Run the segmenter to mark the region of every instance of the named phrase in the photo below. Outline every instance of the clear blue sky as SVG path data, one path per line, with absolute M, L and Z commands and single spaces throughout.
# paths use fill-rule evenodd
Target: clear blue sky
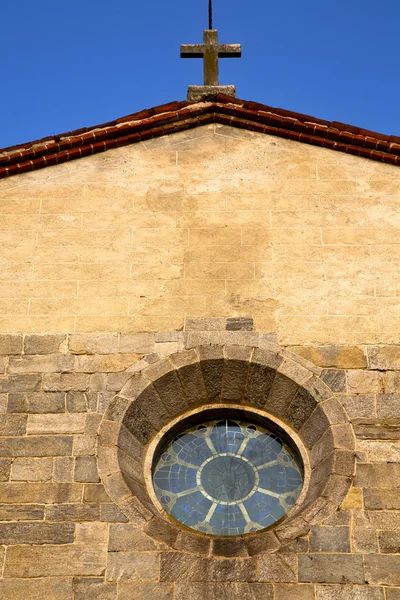
M 0 148 L 11 145 L 108 121 L 155 105 L 186 98 L 187 84 L 202 84 L 202 60 L 180 60 L 179 44 L 202 42 L 202 30 L 207 28 L 207 0 L 70 0 L 1 0 L 0 7 L 1 92 L 0 97 Z M 214 0 L 214 27 L 219 29 L 221 43 L 242 43 L 243 59 L 220 60 L 220 83 L 236 84 L 238 97 L 327 119 L 340 121 L 385 133 L 400 135 L 400 80 L 399 55 L 400 0 Z

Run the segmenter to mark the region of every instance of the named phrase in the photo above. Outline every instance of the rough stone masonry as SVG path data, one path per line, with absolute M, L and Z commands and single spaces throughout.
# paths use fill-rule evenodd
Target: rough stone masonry
M 400 600 L 400 332 L 399 324 L 400 174 L 398 167 L 257 133 L 218 125 L 210 125 L 3 180 L 0 184 L 0 598 L 59 600 L 200 600 L 216 598 L 235 600 Z M 305 385 L 315 377 L 329 389 L 336 407 L 331 416 L 335 433 L 335 465 L 327 454 L 333 439 L 322 435 L 313 459 L 322 474 L 331 468 L 350 489 L 333 513 L 324 501 L 309 519 L 310 528 L 288 532 L 278 546 L 263 539 L 263 547 L 230 546 L 229 552 L 216 540 L 204 552 L 189 535 L 172 539 L 171 530 L 111 498 L 99 474 L 106 467 L 98 462 L 98 447 L 113 447 L 117 433 L 118 394 L 134 375 L 163 359 L 178 361 L 181 353 L 200 348 L 216 353 L 225 345 L 280 354 L 293 385 Z M 356 470 L 348 474 L 349 455 L 356 460 Z M 120 493 L 115 480 L 113 494 Z

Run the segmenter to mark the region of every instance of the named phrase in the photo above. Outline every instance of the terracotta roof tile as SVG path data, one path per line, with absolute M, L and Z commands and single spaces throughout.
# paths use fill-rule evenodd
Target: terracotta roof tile
M 294 112 L 274 108 L 250 101 L 246 101 L 219 94 L 204 98 L 201 102 L 191 103 L 186 101 L 169 103 L 139 112 L 104 124 L 69 132 L 0 150 L 0 178 L 34 170 L 149 139 L 210 123 L 219 123 L 306 143 L 356 155 L 394 165 L 400 165 L 400 137 L 381 134 L 338 122 L 330 122 Z

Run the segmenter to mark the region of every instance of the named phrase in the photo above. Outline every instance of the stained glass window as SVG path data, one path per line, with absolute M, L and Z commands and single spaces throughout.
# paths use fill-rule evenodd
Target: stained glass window
M 164 509 L 178 521 L 191 528 L 209 534 L 229 536 L 258 531 L 267 527 L 279 520 L 293 507 L 302 489 L 303 475 L 301 463 L 288 443 L 275 433 L 260 425 L 237 419 L 216 419 L 188 428 L 165 445 L 156 462 L 153 472 L 153 484 L 156 495 Z

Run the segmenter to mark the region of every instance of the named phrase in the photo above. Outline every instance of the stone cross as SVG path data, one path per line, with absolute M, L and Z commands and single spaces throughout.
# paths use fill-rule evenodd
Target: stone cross
M 222 93 L 234 96 L 236 95 L 235 86 L 220 86 L 218 72 L 219 71 L 218 62 L 219 58 L 237 58 L 241 57 L 241 44 L 218 44 L 218 30 L 204 30 L 204 44 L 193 44 L 181 45 L 181 58 L 203 58 L 204 62 L 204 86 L 189 86 L 188 91 L 188 100 L 195 101 L 208 94 Z

